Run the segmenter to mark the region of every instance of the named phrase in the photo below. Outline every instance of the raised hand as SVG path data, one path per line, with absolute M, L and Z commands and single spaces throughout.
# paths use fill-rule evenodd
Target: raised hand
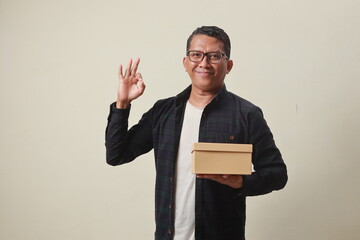
M 125 73 L 123 73 L 123 66 L 121 65 L 119 66 L 119 70 L 118 74 L 120 81 L 116 105 L 117 108 L 125 108 L 129 107 L 130 103 L 135 99 L 142 95 L 145 89 L 145 85 L 142 78 L 141 74 L 137 72 L 138 65 L 139 65 L 140 60 L 139 58 L 135 60 L 134 65 L 132 59 L 129 60 Z

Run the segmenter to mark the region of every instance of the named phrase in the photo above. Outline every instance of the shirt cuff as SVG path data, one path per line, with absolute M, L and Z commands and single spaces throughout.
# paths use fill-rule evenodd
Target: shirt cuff
M 108 119 L 109 120 L 111 119 L 113 121 L 127 121 L 128 118 L 130 113 L 131 105 L 127 108 L 123 109 L 120 109 L 116 108 L 116 102 L 115 102 L 110 105 L 110 113 Z

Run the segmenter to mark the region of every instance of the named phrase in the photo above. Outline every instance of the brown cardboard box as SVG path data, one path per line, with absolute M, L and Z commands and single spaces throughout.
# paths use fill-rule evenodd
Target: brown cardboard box
M 252 170 L 251 153 L 252 155 L 252 144 L 237 144 L 215 143 L 194 143 L 192 150 L 192 172 L 196 174 L 233 174 L 250 175 Z

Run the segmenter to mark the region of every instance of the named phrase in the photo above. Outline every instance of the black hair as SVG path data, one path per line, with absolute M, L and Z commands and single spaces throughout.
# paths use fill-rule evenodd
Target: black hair
M 195 30 L 193 32 L 189 37 L 187 41 L 186 51 L 189 51 L 189 48 L 192 40 L 195 35 L 204 35 L 208 36 L 213 37 L 221 41 L 224 45 L 224 49 L 226 56 L 230 59 L 231 46 L 230 39 L 226 32 L 222 29 L 216 26 L 201 26 L 203 27 L 199 27 Z

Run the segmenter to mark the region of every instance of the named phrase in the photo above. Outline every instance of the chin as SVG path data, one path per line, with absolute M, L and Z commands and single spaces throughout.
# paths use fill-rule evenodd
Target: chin
M 223 83 L 221 84 L 213 85 L 215 84 L 211 81 L 208 81 L 206 82 L 199 83 L 195 84 L 197 83 L 192 83 L 193 86 L 203 91 L 211 92 L 220 90 L 223 85 Z

